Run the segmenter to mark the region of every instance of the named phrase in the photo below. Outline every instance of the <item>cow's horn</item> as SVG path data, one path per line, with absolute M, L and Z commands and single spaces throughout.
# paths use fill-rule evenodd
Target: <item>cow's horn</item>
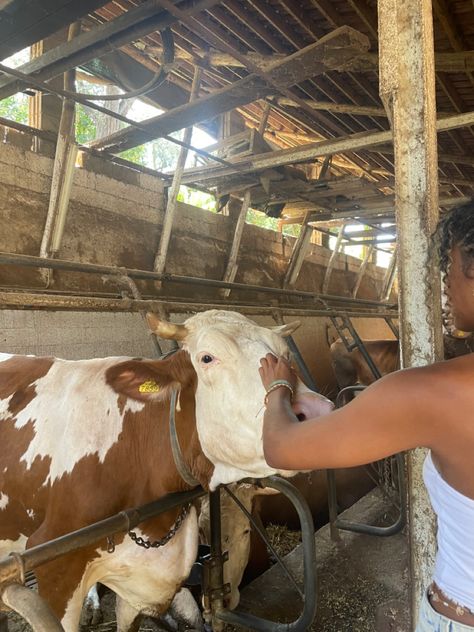
M 149 312 L 146 315 L 147 322 L 151 330 L 158 336 L 164 339 L 182 340 L 187 336 L 188 332 L 184 325 L 173 323 L 160 319 L 155 313 Z
M 287 337 L 291 335 L 296 329 L 300 327 L 301 321 L 297 320 L 287 324 L 277 326 L 272 328 L 273 332 L 274 331 L 283 337 Z

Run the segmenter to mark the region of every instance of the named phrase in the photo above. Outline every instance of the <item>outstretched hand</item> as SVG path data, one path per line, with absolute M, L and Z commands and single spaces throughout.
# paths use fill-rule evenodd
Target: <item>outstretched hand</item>
M 260 360 L 261 365 L 259 369 L 260 376 L 265 389 L 268 390 L 269 385 L 276 380 L 287 380 L 295 390 L 296 389 L 297 377 L 288 360 L 282 357 L 277 357 L 269 352 L 265 357 Z

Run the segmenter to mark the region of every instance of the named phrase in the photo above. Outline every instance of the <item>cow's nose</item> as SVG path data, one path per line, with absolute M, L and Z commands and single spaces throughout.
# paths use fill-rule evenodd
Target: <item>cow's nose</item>
M 334 404 L 329 400 L 323 396 L 316 393 L 309 392 L 301 394 L 298 394 L 292 406 L 294 412 L 299 421 L 304 421 L 308 419 L 316 418 L 330 413 L 334 409 Z

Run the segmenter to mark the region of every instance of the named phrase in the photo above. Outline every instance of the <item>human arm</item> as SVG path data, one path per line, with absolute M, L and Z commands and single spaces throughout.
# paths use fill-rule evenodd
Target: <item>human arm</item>
M 431 436 L 430 430 L 429 377 L 424 369 L 412 369 L 391 374 L 383 378 L 358 395 L 351 403 L 327 415 L 299 423 L 291 408 L 290 392 L 285 388 L 278 389 L 269 394 L 264 418 L 263 443 L 265 457 L 269 465 L 278 469 L 308 469 L 350 467 L 378 460 L 392 454 L 418 446 L 430 446 Z M 262 359 L 260 373 L 265 386 L 274 379 L 286 379 L 291 378 L 288 365 L 282 360 L 269 355 Z

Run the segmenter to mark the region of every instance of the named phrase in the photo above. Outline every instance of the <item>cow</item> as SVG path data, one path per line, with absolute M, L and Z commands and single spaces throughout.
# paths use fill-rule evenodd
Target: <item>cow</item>
M 268 352 L 289 356 L 283 336 L 291 334 L 295 325 L 285 325 L 272 330 L 261 327 L 236 312 L 213 310 L 192 316 L 182 325 L 167 323 L 150 314 L 149 323 L 158 336 L 181 340 L 183 349 L 162 360 L 150 360 L 119 357 L 74 361 L 26 356 L 1 355 L 0 368 L 0 555 L 37 545 L 131 507 L 192 487 L 179 473 L 171 452 L 169 423 L 171 394 L 178 391 L 175 413 L 176 431 L 184 464 L 194 481 L 209 489 L 247 477 L 263 477 L 278 473 L 288 477 L 295 472 L 276 471 L 265 462 L 262 443 L 264 388 L 258 375 L 259 359 Z M 146 540 L 158 540 L 169 534 L 180 515 L 181 526 L 165 545 L 148 549 L 136 545 L 127 535 L 116 536 L 114 553 L 109 553 L 104 543 L 76 551 L 36 568 L 39 591 L 57 615 L 66 632 L 76 632 L 84 599 L 90 587 L 99 581 L 113 590 L 128 607 L 128 618 L 134 610 L 157 616 L 166 610 L 188 574 L 197 554 L 198 532 L 196 509 L 175 508 L 141 524 L 135 533 Z M 292 406 L 300 418 L 317 407 L 322 415 L 332 410 L 332 403 L 299 383 Z M 120 621 L 117 629 L 126 630 Z
M 336 340 L 330 346 L 331 359 L 337 382 L 340 389 L 357 384 L 368 385 L 374 382 L 375 378 L 358 347 L 350 352 L 341 340 Z M 398 340 L 391 339 L 367 340 L 362 342 L 382 376 L 400 369 L 400 352 Z M 444 355 L 446 360 L 473 352 L 474 348 L 474 334 L 463 337 L 452 336 L 444 334 Z

